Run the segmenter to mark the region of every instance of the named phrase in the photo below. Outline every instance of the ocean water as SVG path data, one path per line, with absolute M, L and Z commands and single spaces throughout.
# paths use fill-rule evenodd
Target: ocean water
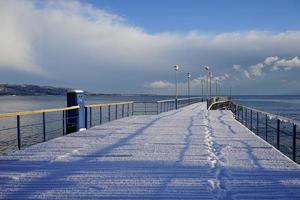
M 296 96 L 233 96 L 233 100 L 243 105 L 283 116 L 300 121 L 300 95 Z M 50 108 L 59 108 L 66 107 L 66 96 L 0 96 L 0 113 L 6 113 L 22 111 L 27 111 Z M 43 137 L 42 114 L 37 115 L 23 116 L 21 118 L 21 138 L 22 148 L 43 141 Z M 0 153 L 7 153 L 17 149 L 17 135 L 16 120 L 15 116 L 10 118 L 0 118 Z M 148 102 L 168 99 L 172 99 L 172 96 L 131 96 L 102 95 L 98 96 L 86 96 L 86 104 L 94 104 L 108 102 L 132 101 L 139 102 Z M 46 113 L 46 140 L 61 136 L 63 135 L 62 112 L 56 113 Z M 96 125 L 99 124 L 99 109 L 92 112 L 93 117 L 92 125 Z M 103 108 L 103 122 L 108 121 L 108 108 Z M 120 118 L 121 108 L 118 108 L 118 118 Z M 113 107 L 110 113 L 116 113 Z M 112 121 L 116 115 L 112 114 Z M 156 103 L 153 108 L 155 111 L 156 107 Z
M 237 102 L 242 105 L 243 105 L 260 110 L 286 117 L 292 119 L 300 121 L 300 95 L 268 95 L 264 96 L 260 95 L 261 96 L 251 95 L 253 96 L 248 95 L 246 96 L 233 96 L 233 100 Z

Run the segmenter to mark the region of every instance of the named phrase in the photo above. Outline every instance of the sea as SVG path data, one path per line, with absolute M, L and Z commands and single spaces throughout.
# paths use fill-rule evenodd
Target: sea
M 232 96 L 232 100 L 242 105 L 289 118 L 295 120 L 300 121 L 300 95 L 291 95 L 287 96 L 281 95 L 267 95 L 263 96 L 259 95 L 248 95 L 240 96 L 236 95 Z M 41 109 L 56 108 L 61 108 L 66 107 L 66 96 L 0 96 L 0 113 L 9 113 L 23 111 L 29 111 Z M 22 148 L 43 141 L 43 129 L 41 121 L 41 115 L 37 115 L 35 116 L 27 116 L 21 117 L 21 142 Z M 174 96 L 146 95 L 95 95 L 91 96 L 86 96 L 86 104 L 93 104 L 113 102 L 131 101 L 138 102 L 154 102 L 159 100 L 174 99 Z M 10 118 L 0 118 L 0 154 L 10 152 L 17 149 L 16 118 L 12 117 Z M 61 113 L 49 113 L 46 120 L 47 125 L 46 132 L 46 140 L 48 140 L 63 135 L 63 129 Z M 103 121 L 108 121 L 106 110 L 106 119 Z M 99 116 L 98 112 L 92 114 Z M 99 121 L 96 116 L 95 118 L 99 123 Z M 184 99 L 184 96 L 179 97 Z

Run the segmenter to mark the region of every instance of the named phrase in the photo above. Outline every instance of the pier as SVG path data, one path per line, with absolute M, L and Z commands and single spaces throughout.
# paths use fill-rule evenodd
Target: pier
M 10 154 L 0 157 L 0 199 L 300 199 L 300 166 L 252 132 L 245 126 L 235 119 L 235 115 L 229 110 L 207 110 L 206 102 L 199 102 L 178 109 L 151 115 L 133 115 L 91 127 L 86 130 L 70 134 L 28 147 Z

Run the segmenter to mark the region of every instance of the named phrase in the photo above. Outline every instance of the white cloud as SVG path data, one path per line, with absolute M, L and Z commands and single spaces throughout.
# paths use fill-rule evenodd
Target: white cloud
M 280 59 L 278 56 L 273 56 L 275 57 L 267 57 L 264 62 L 264 64 L 269 65 L 273 64 L 275 62 Z
M 174 84 L 167 81 L 164 81 L 160 80 L 158 81 L 154 81 L 145 85 L 147 88 L 154 89 L 164 89 L 174 87 Z
M 276 70 L 282 69 L 286 70 L 290 70 L 294 68 L 300 68 L 300 60 L 297 56 L 289 60 L 283 59 L 278 60 L 273 64 L 273 68 L 271 69 Z
M 230 75 L 226 73 L 225 74 L 213 77 L 213 79 L 219 82 L 219 83 L 229 79 L 230 77 Z
M 205 73 L 196 66 L 203 65 L 210 65 L 214 71 L 221 71 L 225 72 L 230 70 L 225 68 L 235 63 L 248 62 L 263 56 L 276 55 L 300 55 L 300 31 L 288 31 L 280 33 L 276 33 L 259 31 L 235 32 L 212 34 L 193 31 L 183 34 L 167 32 L 152 34 L 145 32 L 141 27 L 133 26 L 120 16 L 78 1 L 40 1 L 12 0 L 8 1 L 0 1 L 0 71 L 9 69 L 22 71 L 43 73 L 56 78 L 52 81 L 69 80 L 70 86 L 77 85 L 87 85 L 96 89 L 103 85 L 110 85 L 111 81 L 116 84 L 115 88 L 126 87 L 122 78 L 130 75 L 131 80 L 126 82 L 128 88 L 143 90 L 144 82 L 151 82 L 158 76 L 163 80 L 173 80 L 173 74 L 169 75 L 173 65 L 182 63 L 180 73 L 185 70 L 185 66 L 191 66 L 188 71 L 197 71 L 200 75 Z M 244 75 L 242 76 L 250 79 L 250 74 L 245 68 L 235 69 Z M 260 74 L 262 69 L 258 67 L 255 73 Z M 296 64 L 286 63 L 290 68 Z
M 243 69 L 240 65 L 238 65 L 234 64 L 233 67 L 234 70 L 238 72 L 244 77 L 248 79 L 250 79 L 250 75 L 248 71 L 248 70 Z
M 251 75 L 257 76 L 261 76 L 263 72 L 263 68 L 266 66 L 262 63 L 257 63 L 259 64 L 251 65 L 249 68 L 249 72 L 250 70 Z

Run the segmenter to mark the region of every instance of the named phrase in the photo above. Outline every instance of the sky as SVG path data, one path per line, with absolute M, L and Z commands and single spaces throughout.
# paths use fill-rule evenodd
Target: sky
M 74 88 L 92 92 L 133 94 L 134 93 L 174 94 L 174 65 L 180 65 L 178 73 L 179 93 L 183 95 L 187 94 L 187 73 L 191 73 L 191 92 L 195 95 L 201 94 L 202 83 L 206 89 L 206 72 L 203 66 L 209 66 L 212 76 L 213 89 L 217 81 L 220 85 L 222 94 L 228 94 L 231 86 L 233 94 L 300 94 L 300 12 L 300 0 L 253 0 L 249 1 L 227 0 L 187 0 L 183 1 L 173 0 L 153 0 L 149 1 L 131 0 L 71 0 L 2 0 L 0 4 L 0 69 L 1 83 L 50 85 Z

